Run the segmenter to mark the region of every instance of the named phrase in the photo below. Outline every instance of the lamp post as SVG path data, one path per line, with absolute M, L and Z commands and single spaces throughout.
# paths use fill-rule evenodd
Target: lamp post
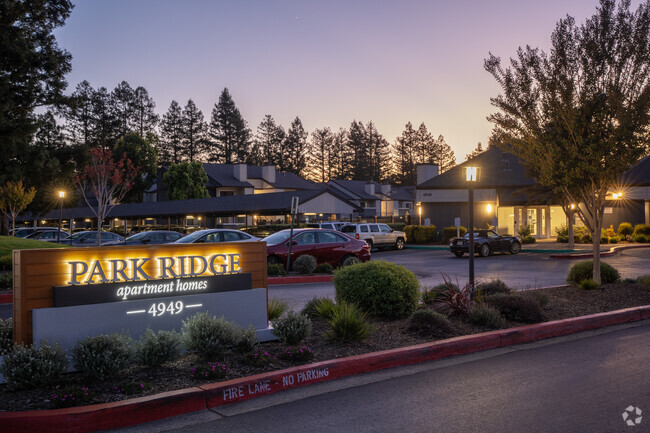
M 420 227 L 422 224 L 422 207 L 421 203 L 418 207 L 419 223 Z
M 60 238 L 62 223 L 62 207 L 63 201 L 65 197 L 65 192 L 63 191 L 59 191 L 60 210 L 59 217 L 59 222 L 57 236 L 57 243 L 60 243 Z
M 474 262 L 474 236 L 473 193 L 473 183 L 478 181 L 479 177 L 479 167 L 466 167 L 466 180 L 468 184 L 468 193 L 469 227 L 468 226 L 469 238 L 468 250 L 469 256 L 469 272 L 470 296 L 473 291 L 475 283 Z

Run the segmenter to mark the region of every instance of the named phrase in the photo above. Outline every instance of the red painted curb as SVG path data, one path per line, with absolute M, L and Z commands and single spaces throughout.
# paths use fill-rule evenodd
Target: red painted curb
M 317 275 L 313 276 L 300 276 L 278 277 L 268 277 L 268 285 L 283 284 L 288 284 L 309 283 L 324 282 L 328 282 L 332 281 L 333 277 L 332 275 Z
M 0 294 L 0 304 L 13 303 L 13 294 Z
M 62 409 L 19 412 L 0 413 L 0 431 L 7 433 L 14 432 L 82 433 L 113 428 L 124 427 L 205 409 L 205 392 L 199 388 L 190 388 L 116 402 Z
M 82 433 L 97 430 L 130 426 L 154 420 L 247 400 L 287 389 L 343 378 L 348 376 L 434 360 L 553 337 L 629 322 L 650 319 L 650 305 L 585 316 L 471 335 L 429 343 L 325 361 L 213 384 L 118 402 L 66 409 L 0 413 L 0 432 L 23 432 Z

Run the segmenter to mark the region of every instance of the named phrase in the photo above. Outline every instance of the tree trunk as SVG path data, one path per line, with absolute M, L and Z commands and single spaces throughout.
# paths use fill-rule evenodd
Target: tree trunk
M 601 284 L 600 261 L 600 250 L 601 224 L 597 224 L 594 231 L 592 232 L 593 252 L 593 280 L 600 285 Z
M 570 249 L 575 249 L 574 230 L 575 212 L 571 211 L 569 211 L 568 216 L 568 248 Z
M 98 216 L 97 220 L 98 224 L 97 229 L 97 246 L 101 246 L 101 234 L 103 219 L 100 219 Z

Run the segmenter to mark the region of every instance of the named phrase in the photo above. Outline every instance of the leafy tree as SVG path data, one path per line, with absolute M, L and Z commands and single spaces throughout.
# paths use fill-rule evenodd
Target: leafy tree
M 480 154 L 484 152 L 484 150 L 481 142 L 478 142 L 476 147 L 470 154 L 466 154 L 466 160 L 468 160 L 468 161 L 474 158 Z
M 131 132 L 120 138 L 115 145 L 114 155 L 123 155 L 135 165 L 138 169 L 138 174 L 133 180 L 133 186 L 124 197 L 124 202 L 142 202 L 144 197 L 144 192 L 153 185 L 156 178 L 157 168 L 157 153 L 156 148 L 152 146 L 151 142 L 144 139 L 134 132 Z M 155 139 L 155 135 L 149 134 L 148 139 Z
M 283 162 L 284 166 L 280 169 L 302 176 L 306 168 L 307 139 L 308 134 L 304 129 L 301 120 L 296 116 L 287 132 L 287 135 L 285 141 L 286 157 Z
M 491 102 L 500 111 L 488 117 L 496 126 L 497 133 L 507 145 L 506 149 L 517 154 L 528 170 L 540 184 L 550 187 L 559 185 L 570 203 L 581 203 L 576 212 L 592 233 L 594 254 L 593 280 L 600 283 L 600 239 L 606 194 L 616 183 L 618 177 L 647 150 L 650 120 L 650 1 L 643 2 L 635 12 L 630 11 L 630 1 L 622 1 L 617 8 L 614 0 L 601 0 L 596 14 L 579 27 L 571 16 L 559 21 L 551 37 L 552 47 L 550 55 L 532 47 L 520 48 L 509 68 L 503 69 L 499 58 L 492 55 L 485 61 L 485 67 L 501 86 L 502 93 Z
M 220 96 L 217 104 L 213 108 L 209 130 L 209 134 L 211 139 L 210 160 L 216 162 L 229 164 L 237 162 L 251 162 L 251 131 L 236 106 L 227 88 L 224 88 Z
M 161 124 L 161 133 L 159 147 L 159 162 L 163 165 L 180 163 L 183 159 L 183 147 L 182 143 L 183 133 L 182 111 L 180 106 L 176 101 L 172 101 L 167 112 L 163 117 Z
M 309 163 L 310 171 L 309 176 L 313 181 L 325 183 L 330 180 L 332 176 L 331 154 L 333 150 L 333 146 L 334 136 L 329 128 L 317 129 L 312 133 L 309 148 Z
M 131 117 L 129 121 L 129 126 L 130 130 L 136 131 L 141 137 L 145 137 L 147 133 L 155 133 L 155 128 L 159 120 L 159 116 L 154 112 L 155 104 L 153 100 L 149 95 L 147 91 L 144 87 L 140 86 L 135 89 L 133 97 Z
M 197 162 L 184 162 L 176 164 L 172 164 L 163 176 L 163 180 L 169 189 L 169 198 L 172 200 L 177 200 L 203 198 L 209 197 L 206 185 L 209 179 L 201 163 Z
M 130 126 L 134 113 L 135 94 L 132 88 L 126 81 L 121 81 L 112 92 L 110 101 L 116 126 L 117 137 L 121 137 L 127 134 L 130 130 Z
M 138 172 L 138 168 L 124 155 L 116 161 L 111 150 L 106 150 L 99 148 L 91 148 L 89 152 L 89 163 L 83 168 L 79 174 L 74 176 L 73 182 L 91 210 L 97 216 L 97 246 L 101 245 L 101 229 L 103 221 L 115 205 L 122 201 L 126 194 L 131 188 Z M 97 201 L 96 207 L 90 204 L 93 198 Z
M 0 114 L 0 181 L 23 178 L 23 174 L 17 171 L 16 159 L 37 128 L 36 118 L 33 114 L 34 109 L 41 106 L 58 105 L 62 100 L 62 93 L 67 84 L 64 77 L 71 69 L 71 55 L 59 47 L 52 31 L 63 25 L 70 13 L 73 6 L 69 0 L 15 0 L 0 2 Z
M 7 218 L 11 219 L 12 223 L 12 233 L 15 233 L 15 220 L 20 213 L 26 208 L 33 199 L 36 193 L 36 189 L 32 187 L 26 190 L 21 181 L 15 182 L 9 181 L 4 186 L 0 186 L 0 209 Z
M 202 112 L 196 106 L 194 102 L 190 99 L 182 112 L 182 146 L 186 156 L 186 160 L 193 162 L 199 159 L 203 152 L 205 145 L 205 135 L 206 127 Z
M 266 115 L 258 127 L 255 142 L 256 151 L 255 151 L 257 159 L 256 163 L 260 165 L 273 165 L 279 168 L 283 166 L 284 145 L 286 134 L 282 126 L 277 125 L 271 115 Z

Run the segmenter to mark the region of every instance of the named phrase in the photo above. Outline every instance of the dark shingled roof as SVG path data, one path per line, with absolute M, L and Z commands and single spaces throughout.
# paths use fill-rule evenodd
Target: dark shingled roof
M 352 199 L 375 200 L 380 199 L 374 195 L 368 194 L 365 190 L 365 185 L 369 183 L 368 181 L 358 180 L 332 180 L 331 182 L 345 189 L 357 197 L 351 196 Z M 381 190 L 381 185 L 375 182 L 375 192 L 380 194 Z
M 621 176 L 621 183 L 626 186 L 646 186 L 650 185 L 650 156 L 647 156 L 642 159 L 629 170 Z
M 319 185 L 311 181 L 305 179 L 293 173 L 276 170 L 276 180 L 272 185 L 277 188 L 287 189 L 318 189 Z M 248 165 L 248 178 L 253 179 L 262 179 L 262 166 L 254 166 Z
M 521 187 L 535 184 L 534 180 L 526 175 L 525 170 L 515 155 L 507 153 L 496 147 L 492 147 L 470 160 L 462 163 L 441 174 L 418 185 L 417 189 L 442 189 L 467 188 L 467 183 L 464 178 L 465 172 L 464 167 L 469 166 L 476 166 L 481 168 L 480 180 L 475 184 L 475 188 Z

